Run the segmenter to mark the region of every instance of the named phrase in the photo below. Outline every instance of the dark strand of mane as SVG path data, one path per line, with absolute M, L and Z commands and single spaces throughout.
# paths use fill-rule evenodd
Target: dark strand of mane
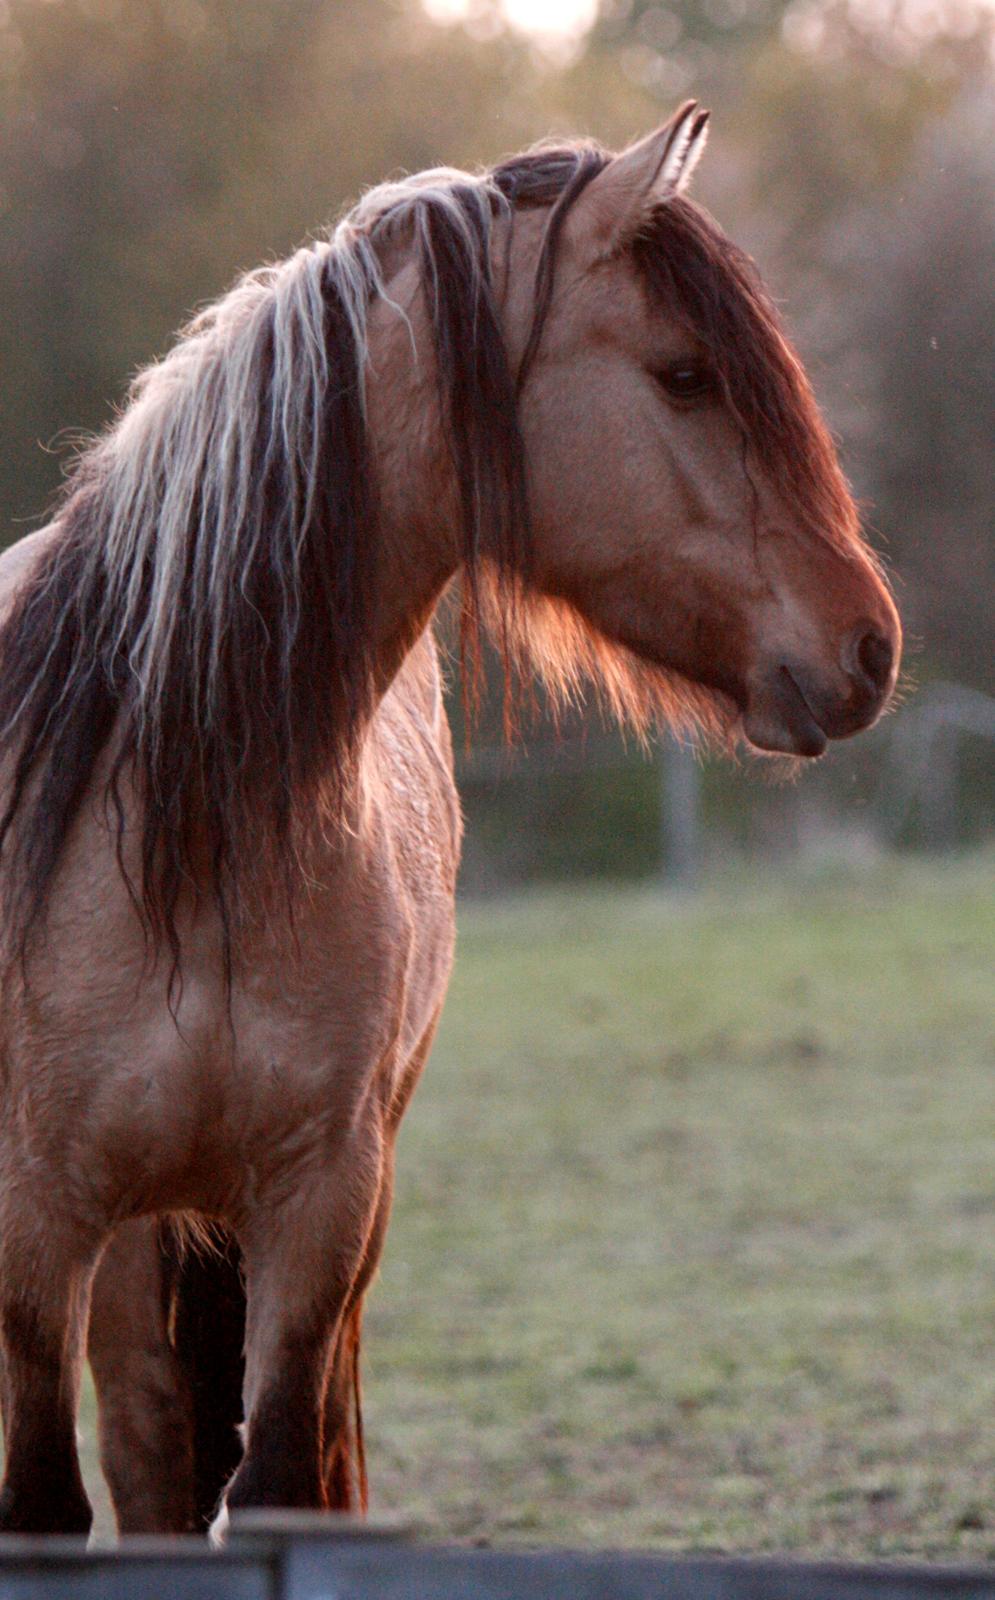
M 433 334 L 440 406 L 456 481 L 460 513 L 463 568 L 460 634 L 463 691 L 470 725 L 479 707 L 481 664 L 481 604 L 479 580 L 483 563 L 488 562 L 514 608 L 514 593 L 528 578 L 532 544 L 525 470 L 525 449 L 518 422 L 515 384 L 508 362 L 493 285 L 490 255 L 491 200 L 477 188 L 457 184 L 450 193 L 463 215 L 459 222 L 447 206 L 428 203 L 418 220 L 420 265 Z M 513 698 L 506 692 L 506 722 L 511 729 Z M 507 657 L 506 641 L 498 641 L 502 656 Z M 502 624 L 511 627 L 511 618 L 503 613 Z
M 533 321 L 516 376 L 516 396 L 520 395 L 537 355 L 554 290 L 557 252 L 561 231 L 571 208 L 587 185 L 603 170 L 608 158 L 603 150 L 591 144 L 567 152 L 555 151 L 543 152 L 532 171 L 524 173 L 521 164 L 513 164 L 495 173 L 499 186 L 503 178 L 508 185 L 512 204 L 535 203 L 536 190 L 551 208 L 542 243 L 535 275 Z M 554 173 L 559 186 L 558 193 L 547 193 L 548 178 Z
M 521 476 L 521 500 L 526 531 L 526 562 L 500 564 L 487 573 L 488 592 L 485 600 L 480 594 L 474 570 L 470 568 L 470 589 L 464 579 L 460 637 L 464 709 L 468 737 L 478 715 L 482 620 L 485 613 L 503 671 L 504 734 L 509 743 L 517 736 L 524 691 L 532 720 L 539 714 L 535 688 L 537 661 L 531 656 L 528 639 L 540 631 L 534 591 L 530 588 L 531 542 L 523 445 L 508 459 Z M 607 165 L 608 153 L 592 143 L 579 143 L 568 147 L 544 145 L 497 166 L 490 175 L 495 188 L 505 199 L 510 214 L 524 207 L 549 207 L 549 211 L 534 276 L 532 320 L 526 345 L 512 381 L 511 404 L 516 417 L 519 398 L 539 349 L 552 298 L 558 245 L 565 217 L 585 187 Z M 504 268 L 506 281 L 510 265 L 514 223 L 507 231 Z M 545 708 L 558 717 L 559 691 L 555 689 Z M 471 672 L 464 670 L 469 657 Z
M 550 207 L 536 271 L 533 317 L 526 348 L 516 374 L 509 368 L 495 295 L 491 249 L 491 202 L 471 185 L 454 185 L 450 195 L 463 212 L 462 227 L 447 206 L 427 203 L 418 221 L 422 274 L 433 331 L 440 400 L 457 485 L 461 519 L 462 576 L 460 622 L 461 683 L 468 730 L 478 717 L 485 612 L 504 670 L 504 730 L 509 740 L 516 735 L 523 687 L 532 680 L 523 668 L 521 641 L 526 631 L 532 540 L 524 444 L 518 423 L 518 396 L 540 344 L 554 286 L 556 251 L 565 215 L 591 179 L 608 163 L 608 153 L 593 144 L 539 147 L 496 166 L 488 176 L 511 216 L 521 207 Z M 499 604 L 485 603 L 480 580 L 486 576 L 490 602 L 498 594 Z M 510 254 L 512 228 L 508 229 L 505 270 Z
M 27 937 L 41 908 L 67 832 L 80 807 L 92 771 L 109 738 L 119 709 L 119 663 L 100 660 L 107 643 L 98 598 L 82 581 L 87 565 L 87 536 L 94 523 L 93 493 L 81 486 L 65 542 L 49 553 L 30 586 L 24 591 L 3 628 L 3 670 L 0 679 L 0 714 L 5 732 L 19 741 L 6 808 L 0 821 L 0 848 L 14 849 L 3 912 L 6 930 L 16 930 L 12 953 L 25 957 Z M 21 822 L 14 839 L 7 843 L 16 819 Z M 28 816 L 28 790 L 33 788 Z
M 750 258 L 724 235 L 704 209 L 682 195 L 656 208 L 633 244 L 636 264 L 651 296 L 677 318 L 706 353 L 718 380 L 726 405 L 741 430 L 748 461 L 751 454 L 811 532 L 846 553 L 854 551 L 859 518 L 830 435 L 818 409 L 808 379 L 788 343 L 781 321 Z M 869 551 L 861 544 L 861 559 L 869 559 Z

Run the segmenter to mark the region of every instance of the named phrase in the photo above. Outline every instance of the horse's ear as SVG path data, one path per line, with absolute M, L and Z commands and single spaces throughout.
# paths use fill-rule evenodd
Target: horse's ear
M 588 187 L 581 201 L 588 224 L 593 230 L 599 249 L 613 248 L 635 234 L 651 210 L 686 189 L 706 144 L 709 113 L 690 100 L 665 125 L 610 160 Z

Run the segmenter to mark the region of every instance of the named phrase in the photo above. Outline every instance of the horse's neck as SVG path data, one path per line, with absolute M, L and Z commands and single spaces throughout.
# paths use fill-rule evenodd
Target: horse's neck
M 383 694 L 429 629 L 437 603 L 459 564 L 457 488 L 441 421 L 435 369 L 416 271 L 405 261 L 388 277 L 386 297 L 372 305 L 369 316 L 370 360 L 367 378 L 367 422 L 377 487 L 379 559 L 376 580 L 374 651 L 377 694 Z M 428 641 L 425 648 L 434 656 L 434 642 Z

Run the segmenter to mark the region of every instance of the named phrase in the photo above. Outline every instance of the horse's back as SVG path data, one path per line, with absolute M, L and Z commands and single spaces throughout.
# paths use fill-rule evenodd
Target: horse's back
M 38 563 L 57 540 L 59 533 L 59 523 L 53 522 L 23 537 L 0 553 L 0 626 L 4 622 L 15 599 L 21 588 L 34 571 Z

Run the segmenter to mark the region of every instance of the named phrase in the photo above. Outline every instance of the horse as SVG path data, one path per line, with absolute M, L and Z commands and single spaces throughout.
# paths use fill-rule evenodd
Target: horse
M 104 1457 L 121 1527 L 179 1528 L 244 1507 L 343 1508 L 365 1498 L 358 1373 L 362 1307 L 388 1227 L 397 1130 L 430 1048 L 451 968 L 460 817 L 432 618 L 457 579 L 464 694 L 474 704 L 486 636 L 504 661 L 506 721 L 514 733 L 536 673 L 557 705 L 590 688 L 619 720 L 803 759 L 873 723 L 892 696 L 901 652 L 901 625 L 807 380 L 753 265 L 685 191 L 705 143 L 708 115 L 691 101 L 648 137 L 615 155 L 588 142 L 541 146 L 475 174 L 440 168 L 370 190 L 329 233 L 237 282 L 136 379 L 114 423 L 80 451 L 50 521 L 0 561 L 2 1009 L 0 1016 L 0 1334 L 6 1458 L 0 1514 L 3 1531 L 85 1533 L 92 1519 L 76 1456 L 75 1419 L 87 1338 L 100 1401 Z

